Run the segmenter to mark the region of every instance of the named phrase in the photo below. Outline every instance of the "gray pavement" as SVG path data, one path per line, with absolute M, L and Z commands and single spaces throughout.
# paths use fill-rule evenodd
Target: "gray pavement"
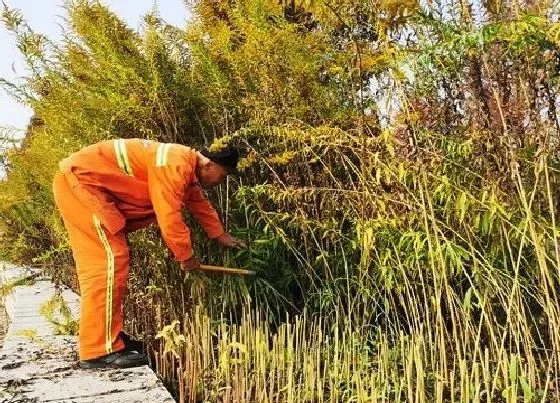
M 77 349 L 75 336 L 56 335 L 53 325 L 39 312 L 41 306 L 55 294 L 56 288 L 48 279 L 38 277 L 33 284 L 14 287 L 3 299 L 10 322 L 0 354 L 0 403 L 9 402 L 146 402 L 175 402 L 150 368 L 146 366 L 138 368 L 122 370 L 82 370 L 77 367 Z M 37 272 L 0 262 L 0 284 L 6 284 L 23 275 L 36 274 Z M 68 289 L 59 291 L 76 319 L 79 313 L 79 296 Z

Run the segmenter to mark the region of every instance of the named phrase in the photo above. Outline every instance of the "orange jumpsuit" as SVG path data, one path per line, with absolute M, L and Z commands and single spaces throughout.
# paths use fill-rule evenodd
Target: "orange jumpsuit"
M 225 233 L 216 212 L 205 197 L 195 175 L 196 151 L 182 145 L 161 143 L 138 139 L 119 139 L 91 145 L 61 161 L 60 170 L 55 176 L 53 185 L 54 197 L 68 231 L 70 243 L 76 264 L 81 296 L 81 307 L 79 341 L 79 354 L 81 360 L 96 358 L 124 348 L 123 341 L 117 336 L 123 327 L 122 307 L 128 274 L 129 252 L 125 234 L 157 221 L 164 239 L 177 261 L 187 260 L 193 254 L 189 227 L 184 223 L 181 211 L 183 205 L 201 224 L 211 239 Z

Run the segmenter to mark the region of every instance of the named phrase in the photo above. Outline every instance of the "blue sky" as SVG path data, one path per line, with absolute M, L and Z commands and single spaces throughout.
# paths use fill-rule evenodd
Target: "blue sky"
M 186 26 L 189 15 L 187 8 L 182 0 L 102 0 L 102 3 L 106 4 L 133 29 L 138 29 L 142 16 L 156 4 L 162 18 L 169 23 L 181 27 Z M 60 39 L 64 13 L 63 0 L 4 0 L 9 7 L 20 9 L 29 25 L 37 32 L 44 34 L 55 41 Z M 0 76 L 10 81 L 17 81 L 18 77 L 25 76 L 26 71 L 14 39 L 2 24 L 0 30 Z M 12 127 L 24 130 L 32 114 L 30 109 L 16 102 L 8 96 L 4 90 L 0 88 L 0 127 Z

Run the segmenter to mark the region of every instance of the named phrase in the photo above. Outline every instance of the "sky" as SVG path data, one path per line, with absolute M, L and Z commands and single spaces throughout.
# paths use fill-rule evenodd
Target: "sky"
M 101 0 L 107 5 L 133 29 L 139 29 L 142 16 L 156 4 L 161 17 L 167 22 L 178 27 L 185 27 L 189 14 L 183 0 Z M 61 26 L 65 11 L 63 7 L 64 0 L 3 0 L 9 7 L 20 9 L 29 26 L 37 32 L 45 35 L 54 41 L 60 40 L 61 34 Z M 17 48 L 14 39 L 4 26 L 0 24 L 0 77 L 16 83 L 19 77 L 23 77 L 26 73 L 25 66 Z M 0 87 L 0 128 L 12 128 L 24 130 L 32 114 L 31 109 L 16 102 Z

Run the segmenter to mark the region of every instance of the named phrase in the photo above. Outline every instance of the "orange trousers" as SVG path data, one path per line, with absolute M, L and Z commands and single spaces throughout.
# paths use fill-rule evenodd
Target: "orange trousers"
M 113 235 L 103 227 L 98 218 L 75 195 L 64 174 L 57 172 L 53 184 L 54 198 L 62 217 L 67 230 L 76 266 L 81 297 L 79 332 L 79 360 L 93 359 L 123 349 L 125 345 L 118 335 L 123 328 L 123 303 L 129 271 L 129 251 L 126 238 L 123 231 Z

